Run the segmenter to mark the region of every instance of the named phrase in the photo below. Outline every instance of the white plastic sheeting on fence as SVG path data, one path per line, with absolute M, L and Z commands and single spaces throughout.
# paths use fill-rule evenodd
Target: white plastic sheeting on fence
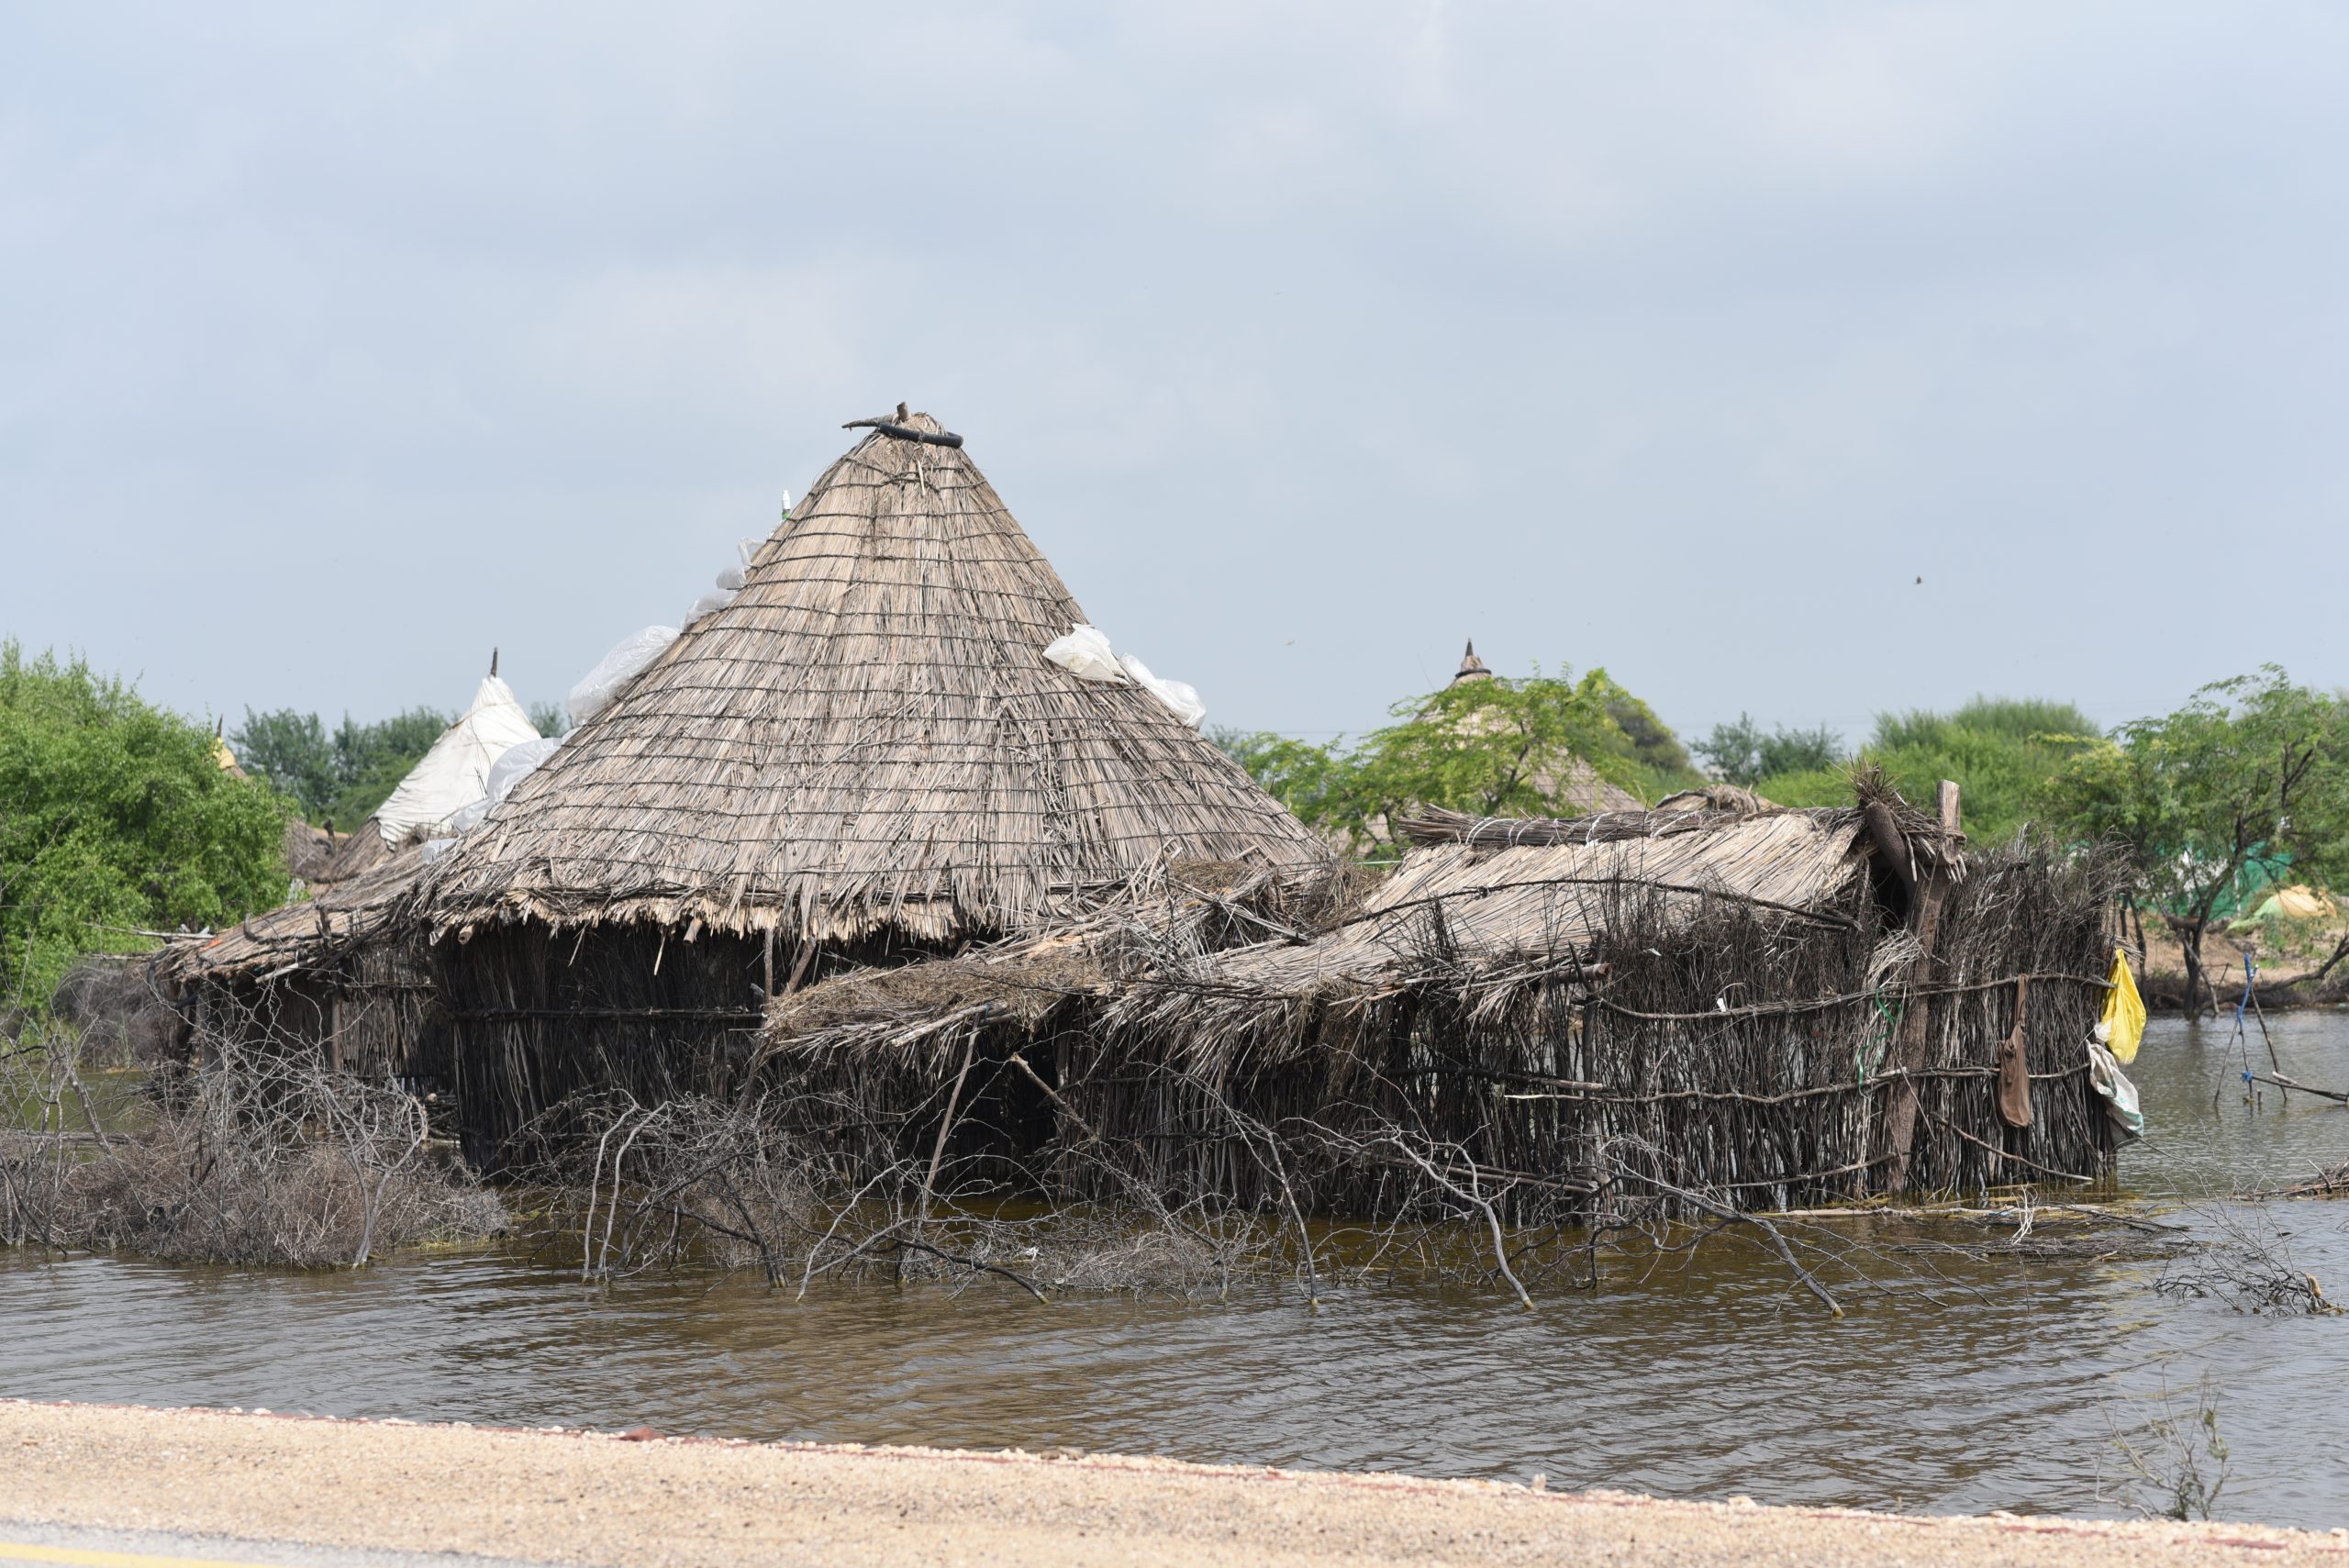
M 584 724 L 605 707 L 680 635 L 676 628 L 656 626 L 644 628 L 617 644 L 569 693 L 566 706 L 573 725 Z

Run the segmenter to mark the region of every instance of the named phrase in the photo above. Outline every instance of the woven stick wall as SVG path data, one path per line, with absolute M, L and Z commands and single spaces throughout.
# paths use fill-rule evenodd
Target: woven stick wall
M 1088 684 L 1041 658 L 1042 648 L 1085 617 L 965 452 L 874 431 L 834 464 L 755 558 L 736 600 L 696 622 L 612 705 L 584 726 L 424 880 L 417 906 L 438 933 L 525 917 L 560 928 L 619 919 L 838 944 L 893 932 L 925 943 L 1018 927 L 1116 886 L 1168 855 L 1300 867 L 1325 855 L 1318 842 L 1228 758 L 1139 686 Z M 904 426 L 937 434 L 937 421 L 914 414 Z

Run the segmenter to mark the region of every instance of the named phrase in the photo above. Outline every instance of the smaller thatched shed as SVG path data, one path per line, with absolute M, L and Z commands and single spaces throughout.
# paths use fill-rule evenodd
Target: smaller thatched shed
M 342 879 L 329 873 L 338 851 L 348 842 L 349 835 L 338 833 L 329 827 L 314 826 L 295 817 L 287 820 L 284 842 L 287 870 L 293 877 L 314 887 Z
M 1404 826 L 1418 846 L 1384 884 L 1304 918 L 1297 901 L 1176 886 L 1115 917 L 919 971 L 821 987 L 771 1008 L 767 1050 L 814 1106 L 849 1106 L 855 1128 L 933 1137 L 939 1082 L 974 1073 L 960 1148 L 1040 1180 L 1033 1155 L 1078 1144 L 1130 1150 L 1139 1177 L 1164 1191 L 1265 1198 L 1263 1162 L 1235 1158 L 1230 1129 L 1297 1129 L 1307 1143 L 1358 1144 L 1366 1127 L 1401 1129 L 1510 1179 L 1520 1206 L 1587 1207 L 1632 1177 L 1753 1208 L 2109 1174 L 2114 1141 L 2085 1046 L 2102 1005 L 2110 890 L 2100 865 L 2015 849 L 1968 857 L 1959 835 L 1871 782 L 1854 808 L 1793 811 L 1692 797 L 1692 810 L 1616 812 L 1564 821 L 1428 817 Z M 1359 1166 L 1332 1165 L 1318 1176 L 1313 1199 L 1330 1211 L 1376 1210 L 1391 1190 Z
M 222 1035 L 246 1040 L 274 1040 L 317 1050 L 329 1065 L 369 1076 L 439 1081 L 445 1067 L 433 1054 L 429 989 L 419 951 L 395 933 L 394 911 L 424 863 L 421 844 L 410 843 L 349 880 L 320 888 L 314 896 L 250 917 L 226 930 L 176 940 L 154 959 L 152 972 L 159 989 L 175 998 L 194 1040 Z

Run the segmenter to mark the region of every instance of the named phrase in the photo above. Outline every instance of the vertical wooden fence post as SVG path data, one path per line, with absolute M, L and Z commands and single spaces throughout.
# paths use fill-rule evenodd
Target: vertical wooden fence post
M 1943 844 L 1931 863 L 1920 868 L 1909 923 L 1920 949 L 1909 972 L 1908 994 L 1893 1044 L 1887 1075 L 1892 1079 L 1884 1124 L 1886 1159 L 1881 1192 L 1897 1197 L 1908 1186 L 1919 1111 L 1919 1098 L 1913 1073 L 1924 1067 L 1928 1047 L 1929 999 L 1923 993 L 1934 978 L 1934 952 L 1943 909 L 1952 881 L 1952 862 L 1964 838 L 1960 827 L 1959 785 L 1946 779 L 1939 784 L 1937 806 Z

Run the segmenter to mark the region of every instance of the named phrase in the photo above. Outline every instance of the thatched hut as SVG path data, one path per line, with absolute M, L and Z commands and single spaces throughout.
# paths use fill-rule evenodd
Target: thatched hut
M 2110 1174 L 2115 1140 L 2085 1045 L 2103 1004 L 2110 881 L 2100 865 L 2012 849 L 1967 857 L 1954 820 L 1929 819 L 1873 782 L 1852 808 L 1784 811 L 1745 798 L 1566 820 L 1480 820 L 1436 813 L 1403 826 L 1416 847 L 1370 894 L 1300 920 L 1293 891 L 1180 884 L 1087 924 L 910 971 L 838 981 L 773 1005 L 766 1040 L 772 1068 L 795 1081 L 817 1132 L 878 1163 L 930 1147 L 943 1103 L 968 1106 L 951 1145 L 972 1167 L 1030 1184 L 1097 1188 L 1105 1150 L 1153 1191 L 1268 1202 L 1275 1175 L 1328 1212 L 1375 1213 L 1408 1186 L 1358 1159 L 1265 1165 L 1260 1132 L 1287 1129 L 1293 1150 L 1359 1148 L 1385 1129 L 1498 1176 L 1520 1215 L 1589 1215 L 1634 1189 L 1762 1208 L 2037 1180 L 2092 1182 Z
M 763 998 L 845 965 L 891 962 L 1021 930 L 1095 906 L 1170 859 L 1188 857 L 1290 870 L 1321 863 L 1327 853 L 1305 828 L 1147 687 L 1083 681 L 1043 653 L 1086 617 L 959 442 L 928 415 L 899 413 L 833 463 L 749 562 L 733 600 L 696 619 L 419 882 L 413 908 L 428 926 L 456 1050 L 468 1135 L 476 1154 L 575 1088 L 622 1084 L 648 1095 L 737 1083 L 761 1023 Z

